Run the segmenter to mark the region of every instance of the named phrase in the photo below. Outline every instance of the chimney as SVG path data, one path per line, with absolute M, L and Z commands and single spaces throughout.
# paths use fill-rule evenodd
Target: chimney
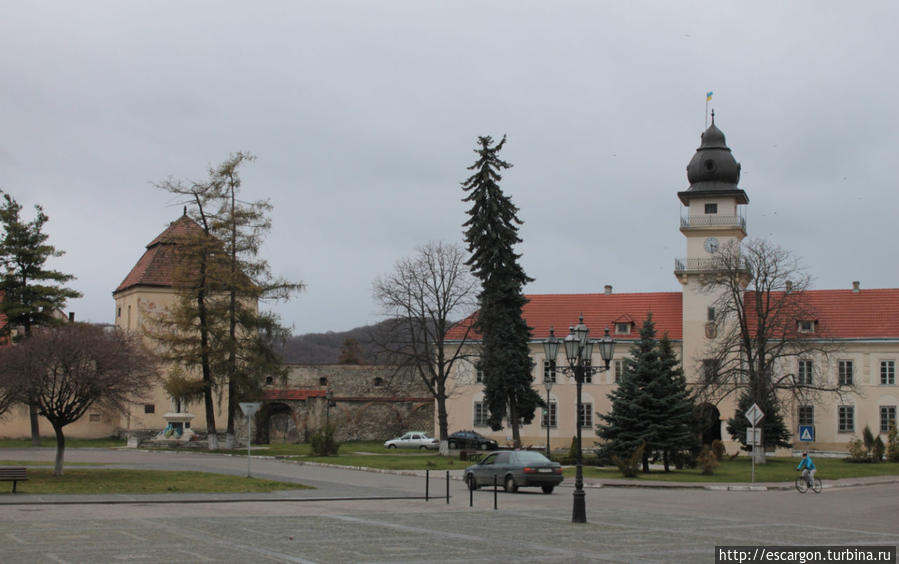
M 604 286 L 604 293 L 607 295 L 611 295 L 613 286 L 608 284 Z
M 789 293 L 792 291 L 793 285 L 792 281 L 788 280 L 785 282 L 786 292 Z
M 75 313 L 73 312 L 69 312 L 68 315 L 68 321 L 71 323 L 75 321 Z
M 852 284 L 852 289 L 853 293 L 859 293 L 860 291 L 860 282 L 858 281 L 853 281 Z

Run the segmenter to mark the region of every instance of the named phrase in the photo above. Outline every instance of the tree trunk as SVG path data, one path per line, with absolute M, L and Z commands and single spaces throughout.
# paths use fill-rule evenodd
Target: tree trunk
M 649 473 L 649 455 L 645 453 L 644 452 L 642 459 L 642 472 L 645 473 Z
M 62 428 L 61 426 L 53 425 L 56 437 L 57 447 L 54 469 L 54 476 L 63 476 L 63 466 L 65 447 L 65 439 Z
M 666 473 L 670 471 L 669 462 L 669 452 L 667 449 L 663 451 L 664 470 Z
M 438 414 L 438 437 L 440 442 L 439 453 L 444 456 L 448 455 L 448 416 L 446 408 L 446 398 L 441 386 L 438 386 L 438 395 L 436 399 Z
M 519 419 L 517 405 L 514 401 L 511 401 L 509 407 L 509 423 L 512 430 L 513 447 L 520 450 L 521 446 L 520 432 L 519 425 Z
M 41 446 L 38 413 L 37 407 L 32 403 L 29 407 L 29 411 L 31 431 L 32 446 Z

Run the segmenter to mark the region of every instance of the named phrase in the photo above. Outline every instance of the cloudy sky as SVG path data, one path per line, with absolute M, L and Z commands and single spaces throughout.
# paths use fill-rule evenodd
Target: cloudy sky
M 673 273 L 674 259 L 685 255 L 677 191 L 687 188 L 685 169 L 705 129 L 706 91 L 714 91 L 711 106 L 742 169 L 750 237 L 766 237 L 802 258 L 818 288 L 899 286 L 897 240 L 899 117 L 897 3 L 892 1 L 698 2 L 363 1 L 291 2 L 111 1 L 54 2 L 1 0 L 0 5 L 0 187 L 26 206 L 29 220 L 35 203 L 46 209 L 50 242 L 67 253 L 51 265 L 78 277 L 71 285 L 85 296 L 68 304 L 81 320 L 112 322 L 113 292 L 154 237 L 181 214 L 181 206 L 153 185 L 168 178 L 198 180 L 235 150 L 258 155 L 243 171 L 245 197 L 271 199 L 273 228 L 263 251 L 276 274 L 308 284 L 305 292 L 275 309 L 296 334 L 353 328 L 380 319 L 371 294 L 371 281 L 427 241 L 461 242 L 466 207 L 461 189 L 479 135 L 509 136 L 502 157 L 513 164 L 500 185 L 520 209 L 523 264 L 533 281 L 530 293 L 597 292 L 610 283 L 619 292 L 680 290 Z

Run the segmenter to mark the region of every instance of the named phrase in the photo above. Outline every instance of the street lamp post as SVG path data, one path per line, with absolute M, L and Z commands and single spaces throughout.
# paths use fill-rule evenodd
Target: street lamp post
M 545 421 L 546 429 L 546 457 L 550 458 L 551 453 L 550 442 L 551 413 L 550 392 L 553 386 L 553 382 L 548 375 L 544 375 L 544 386 L 546 390 L 546 417 Z
M 614 353 L 615 341 L 610 337 L 608 327 L 602 339 L 598 341 L 600 352 L 604 365 L 597 368 L 591 365 L 594 342 L 589 339 L 589 329 L 584 323 L 581 314 L 578 325 L 570 327 L 569 335 L 563 340 L 556 337 L 552 328 L 549 336 L 544 342 L 544 350 L 547 361 L 556 361 L 560 344 L 564 344 L 569 367 L 559 369 L 566 373 L 574 374 L 576 383 L 576 399 L 577 403 L 576 424 L 576 468 L 575 489 L 573 495 L 573 504 L 572 523 L 586 523 L 585 493 L 583 489 L 582 452 L 582 386 L 587 374 L 594 374 L 607 371 Z

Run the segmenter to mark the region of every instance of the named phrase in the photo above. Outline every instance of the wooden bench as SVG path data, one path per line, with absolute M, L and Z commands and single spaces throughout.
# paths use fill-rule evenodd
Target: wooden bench
M 16 486 L 18 481 L 27 481 L 26 467 L 0 467 L 0 481 L 13 481 L 12 493 L 16 493 Z

